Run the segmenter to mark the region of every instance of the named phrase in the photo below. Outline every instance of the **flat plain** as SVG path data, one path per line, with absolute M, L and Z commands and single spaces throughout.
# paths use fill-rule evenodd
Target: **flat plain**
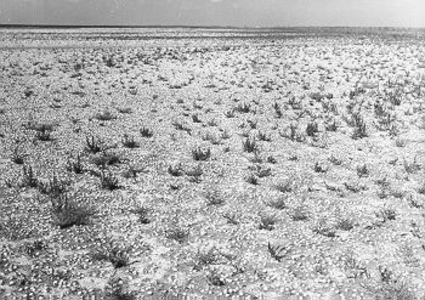
M 28 29 L 0 29 L 0 299 L 92 299 L 354 299 L 425 299 L 425 31 L 409 29 L 301 28 L 274 29 L 110 28 Z

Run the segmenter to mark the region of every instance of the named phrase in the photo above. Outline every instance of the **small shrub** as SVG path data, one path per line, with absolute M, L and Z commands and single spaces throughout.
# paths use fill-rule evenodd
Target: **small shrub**
M 206 148 L 196 147 L 196 148 L 192 150 L 192 156 L 196 161 L 207 160 L 209 159 L 211 155 L 211 151 L 210 148 Z
M 97 156 L 92 159 L 92 163 L 101 168 L 104 169 L 108 166 L 116 165 L 121 163 L 124 161 L 123 160 L 118 154 L 112 153 L 108 153 L 105 151 L 103 151 L 100 156 Z
M 132 108 L 128 107 L 129 108 L 118 108 L 118 111 L 123 114 L 131 114 L 132 112 Z
M 149 211 L 150 210 L 145 207 L 141 207 L 131 210 L 131 212 L 137 214 L 139 217 L 139 222 L 143 224 L 147 224 L 151 222 L 148 216 Z
M 251 108 L 252 107 L 248 104 L 243 102 L 241 104 L 240 102 L 236 108 L 236 111 L 242 113 L 249 113 Z
M 325 218 L 320 218 L 313 228 L 313 232 L 320 234 L 327 237 L 335 237 L 336 233 L 334 228 L 329 224 Z
M 288 179 L 284 181 L 282 181 L 274 185 L 274 188 L 280 192 L 283 193 L 289 193 L 293 191 L 294 189 L 294 183 L 292 180 Z
M 384 223 L 391 220 L 395 220 L 396 218 L 396 213 L 394 209 L 389 208 L 385 208 L 376 213 L 376 215 L 377 217 L 382 219 L 383 224 Z
M 21 165 L 24 164 L 24 159 L 26 155 L 23 152 L 19 146 L 17 146 L 13 149 L 12 156 L 12 161 L 17 164 Z
M 219 137 L 215 135 L 208 132 L 209 133 L 207 133 L 201 137 L 205 141 L 210 141 L 213 145 L 217 145 L 221 144 L 221 141 Z
M 235 213 L 234 213 L 229 212 L 222 215 L 226 220 L 227 218 L 227 222 L 234 225 L 238 225 L 239 224 L 238 217 Z
M 318 127 L 318 123 L 315 121 L 311 121 L 313 122 L 308 123 L 306 130 L 306 134 L 311 137 L 312 137 L 316 136 L 319 131 Z
M 261 141 L 265 141 L 270 142 L 272 140 L 270 135 L 266 133 L 259 131 L 257 137 L 258 135 L 258 139 Z
M 172 239 L 176 241 L 180 244 L 186 242 L 189 236 L 189 231 L 183 228 L 179 227 L 175 226 L 177 227 L 170 228 L 166 234 L 167 238 Z
M 259 229 L 272 230 L 273 230 L 276 223 L 277 223 L 277 219 L 276 216 L 272 215 L 262 215 L 260 218 L 260 220 Z
M 425 195 L 425 180 L 418 189 L 418 193 L 424 195 Z
M 124 147 L 129 148 L 131 149 L 140 147 L 140 144 L 136 141 L 135 141 L 134 137 L 126 135 L 124 135 L 123 140 L 122 142 Z
M 313 168 L 314 171 L 318 173 L 326 173 L 328 171 L 329 167 L 329 166 L 323 163 L 317 162 L 316 162 Z
M 213 118 L 214 119 L 209 120 L 207 123 L 207 125 L 213 127 L 218 126 L 218 122 L 217 120 Z
M 259 181 L 258 177 L 251 173 L 251 174 L 246 177 L 246 181 L 251 184 L 253 185 L 257 185 L 259 184 L 258 179 Z
M 77 202 L 75 197 L 76 196 L 68 193 L 63 193 L 51 199 L 52 207 L 51 211 L 53 222 L 62 229 L 74 226 L 84 225 L 88 224 L 90 218 L 95 212 L 92 208 L 84 204 Z
M 265 167 L 261 165 L 254 165 L 249 168 L 257 177 L 261 178 L 270 176 L 272 173 L 271 168 Z
M 201 177 L 203 174 L 204 173 L 202 168 L 201 165 L 197 165 L 197 166 L 193 168 L 186 171 L 185 173 L 187 176 L 194 177 Z
M 102 188 L 110 190 L 110 191 L 115 190 L 120 188 L 118 178 L 110 172 L 102 171 L 100 175 L 101 184 Z
M 357 166 L 356 170 L 357 172 L 358 177 L 362 178 L 363 177 L 367 177 L 369 174 L 369 170 L 366 164 L 361 165 L 363 166 Z
M 234 118 L 235 116 L 235 109 L 230 109 L 232 110 L 226 111 L 225 116 L 228 118 Z
M 287 208 L 286 202 L 286 198 L 282 197 L 278 197 L 278 198 L 271 200 L 267 202 L 267 206 L 268 204 L 269 206 L 279 210 L 282 210 Z
M 25 165 L 24 163 L 22 173 L 22 180 L 21 185 L 25 187 L 36 188 L 38 185 L 38 180 L 34 171 L 31 165 Z
M 268 250 L 272 257 L 273 258 L 279 262 L 281 262 L 286 255 L 288 254 L 289 250 L 285 247 L 281 245 L 272 245 L 269 241 L 268 244 Z
M 37 130 L 36 134 L 36 138 L 40 141 L 52 141 L 53 139 L 51 135 L 53 131 L 53 126 L 51 125 L 42 124 Z
M 417 163 L 417 156 L 415 156 L 414 160 L 411 162 L 409 162 L 405 159 L 403 159 L 403 165 L 405 170 L 408 174 L 412 174 L 420 170 L 421 169 L 421 165 Z
M 267 157 L 267 163 L 275 164 L 277 163 L 277 159 L 274 157 L 270 155 L 270 156 Z
M 95 118 L 100 121 L 108 121 L 116 119 L 116 117 L 112 112 L 108 110 L 105 110 L 101 113 L 96 114 Z
M 308 214 L 307 210 L 303 207 L 301 206 L 299 206 L 295 208 L 291 216 L 291 218 L 295 221 L 304 221 L 308 219 Z
M 101 261 L 103 260 L 111 262 L 114 268 L 117 269 L 125 267 L 129 265 L 130 259 L 130 254 L 131 248 L 123 246 L 110 241 L 106 248 L 98 250 L 91 255 L 93 260 L 97 261 Z
M 225 202 L 225 200 L 221 194 L 220 191 L 216 190 L 208 190 L 206 194 L 207 205 L 209 206 L 214 205 L 214 206 L 223 205 Z
M 142 137 L 151 138 L 154 134 L 152 130 L 150 128 L 146 127 L 142 127 L 140 130 L 140 134 L 141 132 Z
M 355 224 L 354 220 L 351 218 L 346 217 L 344 218 L 338 218 L 336 223 L 335 228 L 341 230 L 345 231 L 349 231 L 354 228 Z
M 226 285 L 226 282 L 222 277 L 217 271 L 213 271 L 213 272 L 207 275 L 207 278 L 210 284 L 214 286 L 222 286 Z
M 79 154 L 77 154 L 76 158 L 69 158 L 67 162 L 67 167 L 66 167 L 68 171 L 73 172 L 77 174 L 82 174 L 84 171 L 84 166 L 81 160 L 81 155 Z
M 168 169 L 168 173 L 173 176 L 177 177 L 182 176 L 184 175 L 184 171 L 181 163 L 176 164 L 170 165 L 169 165 Z
M 194 123 L 202 123 L 202 120 L 200 119 L 198 114 L 192 114 L 192 119 Z
M 85 150 L 90 153 L 95 154 L 103 150 L 104 147 L 103 146 L 104 142 L 99 139 L 93 136 L 88 137 L 87 135 L 86 139 L 86 143 Z
M 232 136 L 228 130 L 224 130 L 221 134 L 221 138 L 224 139 L 228 139 Z
M 354 139 L 360 139 L 368 136 L 367 130 L 367 126 L 365 121 L 363 117 L 360 113 L 353 113 L 352 116 L 352 123 L 354 126 L 355 127 L 354 130 L 352 137 Z
M 282 112 L 281 108 L 277 102 L 276 101 L 273 105 L 273 107 L 275 114 L 277 118 L 281 118 L 283 116 L 283 112 Z
M 250 153 L 258 151 L 258 146 L 255 139 L 253 138 L 249 138 L 248 136 L 243 142 L 243 147 L 244 151 Z
M 194 269 L 198 271 L 202 270 L 203 267 L 206 266 L 217 263 L 219 258 L 219 254 L 217 254 L 217 251 L 215 247 L 211 247 L 213 248 L 208 249 L 208 251 L 201 251 L 199 248 L 198 251 L 194 264 Z
M 67 180 L 60 179 L 57 175 L 58 174 L 53 174 L 53 175 L 47 182 L 39 181 L 37 186 L 39 191 L 44 194 L 46 194 L 52 197 L 57 197 L 62 194 L 68 191 L 70 184 L 71 183 Z

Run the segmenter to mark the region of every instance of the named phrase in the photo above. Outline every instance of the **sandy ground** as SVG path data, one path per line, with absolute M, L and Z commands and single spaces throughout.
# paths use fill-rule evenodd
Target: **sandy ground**
M 55 295 L 61 299 L 88 299 L 92 296 L 110 299 L 424 299 L 425 287 L 425 115 L 425 50 L 422 31 L 334 30 L 168 30 L 164 29 L 128 30 L 19 30 L 0 30 L 0 298 L 33 299 L 41 295 Z M 62 227 L 64 213 L 68 221 L 83 208 L 91 208 L 86 221 Z M 101 144 L 99 153 L 92 153 L 87 149 L 92 137 Z M 58 212 L 56 203 L 68 199 L 71 204 Z M 108 189 L 108 178 L 117 180 L 117 189 Z M 55 187 L 65 188 L 55 194 Z

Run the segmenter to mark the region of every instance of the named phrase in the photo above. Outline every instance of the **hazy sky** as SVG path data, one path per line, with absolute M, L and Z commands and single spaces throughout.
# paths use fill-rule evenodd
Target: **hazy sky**
M 198 25 L 247 26 L 384 26 L 425 27 L 425 0 L 0 0 L 0 23 L 60 24 L 65 25 L 73 24 L 78 25 Z

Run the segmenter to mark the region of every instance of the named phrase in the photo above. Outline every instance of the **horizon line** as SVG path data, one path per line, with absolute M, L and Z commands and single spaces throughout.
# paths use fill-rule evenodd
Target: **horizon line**
M 71 24 L 67 25 L 62 24 L 58 25 L 48 24 L 21 24 L 17 23 L 11 24 L 0 24 L 0 28 L 35 28 L 33 29 L 42 28 L 59 28 L 57 29 L 66 28 L 161 28 L 165 29 L 170 28 L 197 29 L 274 29 L 297 28 L 319 28 L 342 29 L 412 29 L 425 29 L 425 26 L 416 27 L 404 26 L 363 26 L 359 25 L 355 26 L 349 26 L 337 25 L 333 26 L 307 25 L 267 26 L 243 26 L 221 25 L 148 25 L 100 25 L 96 24 L 80 25 Z

